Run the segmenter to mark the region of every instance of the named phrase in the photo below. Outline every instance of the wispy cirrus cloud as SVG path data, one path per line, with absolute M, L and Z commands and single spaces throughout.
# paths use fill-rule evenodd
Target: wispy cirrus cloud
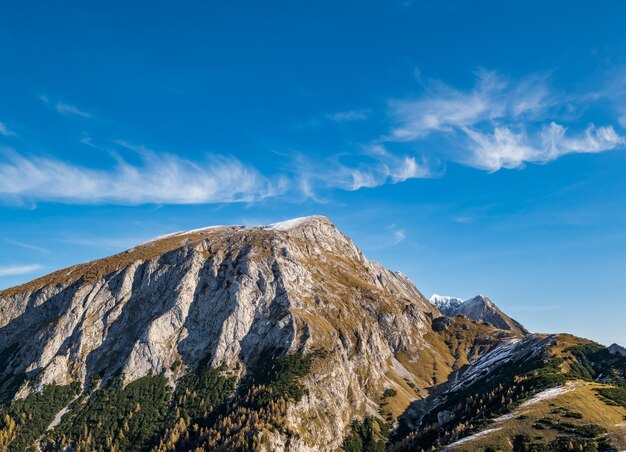
M 146 204 L 184 204 L 250 202 L 282 194 L 286 188 L 286 181 L 281 178 L 270 179 L 235 158 L 211 155 L 201 162 L 196 162 L 170 154 L 153 152 L 144 149 L 140 156 L 141 161 L 137 164 L 131 164 L 119 157 L 115 165 L 106 169 L 86 167 L 51 158 L 35 156 L 24 156 L 8 149 L 0 154 L 0 197 L 18 202 L 29 201 L 45 201 L 88 204 L 99 204 L 108 203 L 128 205 Z
M 302 154 L 297 155 L 288 170 L 272 175 L 267 175 L 233 157 L 210 155 L 203 161 L 192 161 L 173 154 L 158 152 L 120 140 L 111 144 L 131 151 L 140 158 L 138 163 L 130 163 L 106 146 L 96 148 L 112 153 L 115 162 L 108 168 L 93 168 L 54 158 L 21 154 L 12 149 L 0 149 L 0 199 L 13 203 L 59 202 L 74 204 L 108 204 L 129 205 L 152 204 L 196 204 L 252 202 L 279 196 L 302 196 L 320 201 L 319 193 L 335 189 L 350 191 L 403 182 L 409 179 L 433 177 L 434 170 L 425 160 L 409 155 L 396 155 L 378 144 L 366 146 L 357 153 L 330 156 L 323 159 L 311 159 Z M 84 144 L 95 146 L 88 137 L 81 140 Z
M 330 157 L 321 161 L 313 160 L 300 156 L 293 167 L 297 168 L 295 176 L 298 180 L 301 191 L 307 196 L 316 199 L 316 190 L 334 188 L 350 191 L 354 191 L 363 188 L 373 188 L 388 183 L 396 184 L 410 179 L 427 178 L 433 177 L 435 170 L 425 161 L 421 161 L 414 156 L 404 155 L 397 155 L 390 152 L 381 145 L 369 145 L 359 155 L 339 155 Z
M 405 229 L 399 227 L 395 224 L 393 224 L 388 227 L 389 232 L 392 234 L 393 240 L 392 244 L 394 245 L 398 244 L 402 242 L 406 239 L 406 233 Z
M 36 264 L 31 264 L 29 265 L 18 265 L 0 266 L 0 277 L 5 276 L 12 276 L 29 274 L 37 271 L 42 269 L 43 266 Z
M 12 136 L 16 136 L 16 133 L 8 128 L 4 123 L 0 122 L 0 135 L 8 137 Z
M 539 133 L 532 135 L 528 134 L 523 128 L 517 131 L 510 127 L 495 127 L 492 133 L 483 133 L 467 128 L 463 129 L 469 140 L 466 145 L 470 153 L 460 161 L 474 167 L 491 171 L 496 171 L 502 168 L 519 168 L 527 162 L 532 163 L 546 163 L 568 154 L 575 153 L 598 153 L 614 149 L 626 143 L 626 139 L 622 136 L 618 135 L 612 126 L 598 127 L 590 125 L 582 132 L 569 135 L 566 127 L 553 122 L 548 125 L 544 126 Z
M 45 248 L 34 245 L 16 240 L 6 239 L 6 242 L 19 247 L 22 248 L 39 252 L 40 253 L 46 254 L 50 254 L 52 252 L 51 251 Z
M 346 165 L 340 165 L 336 167 L 336 172 L 329 171 L 327 167 L 324 177 L 332 188 L 340 188 L 351 191 L 363 188 L 373 188 L 388 183 L 398 183 L 411 179 L 432 177 L 432 170 L 428 165 L 421 163 L 414 157 L 405 155 L 401 156 L 396 156 L 380 146 L 375 146 L 370 149 L 369 157 L 372 161 L 363 160 L 354 166 Z
M 340 123 L 345 122 L 359 121 L 367 119 L 370 113 L 370 109 L 363 109 L 361 110 L 353 110 L 337 112 L 326 116 L 329 120 Z
M 277 174 L 265 174 L 254 167 L 233 157 L 211 155 L 202 161 L 195 161 L 168 153 L 158 153 L 120 141 L 114 143 L 139 153 L 139 163 L 130 163 L 119 156 L 109 168 L 92 168 L 54 158 L 20 154 L 14 151 L 0 152 L 0 199 L 16 202 L 32 202 L 45 201 L 90 204 L 183 204 L 252 202 L 283 195 L 299 195 L 323 202 L 323 192 L 334 189 L 350 191 L 442 175 L 447 160 L 490 172 L 523 167 L 527 163 L 544 164 L 566 155 L 576 153 L 597 153 L 626 147 L 626 140 L 613 125 L 580 124 L 580 113 L 591 103 L 621 90 L 607 89 L 585 94 L 569 95 L 557 91 L 550 86 L 548 75 L 542 74 L 513 79 L 492 71 L 477 71 L 475 85 L 467 89 L 459 89 L 438 81 L 426 80 L 420 73 L 419 80 L 422 91 L 418 96 L 389 102 L 389 133 L 339 154 L 321 153 L 314 159 L 302 153 L 288 153 Z M 355 109 L 338 112 L 316 120 L 315 125 L 330 121 L 341 123 L 368 119 L 372 111 Z M 63 115 L 92 118 L 91 114 L 73 105 L 42 96 L 41 100 Z M 81 143 L 109 152 L 108 144 L 98 146 L 86 132 Z M 626 129 L 626 119 L 615 118 Z
M 395 223 L 393 223 L 377 231 L 369 231 L 363 239 L 367 241 L 371 249 L 377 249 L 379 250 L 391 248 L 405 241 L 407 237 L 407 233 L 406 230 Z
M 72 104 L 61 101 L 52 102 L 46 95 L 40 96 L 40 100 L 46 104 L 51 106 L 59 113 L 63 115 L 70 116 L 74 116 L 82 118 L 90 119 L 94 117 L 91 113 L 84 110 Z
M 505 168 L 520 168 L 526 163 L 546 163 L 571 153 L 597 153 L 615 149 L 626 145 L 626 138 L 617 133 L 612 125 L 597 126 L 591 123 L 581 131 L 561 123 L 578 108 L 583 109 L 592 97 L 583 95 L 571 96 L 556 93 L 549 87 L 546 76 L 530 76 L 514 81 L 493 71 L 479 71 L 476 75 L 476 85 L 467 91 L 459 90 L 438 81 L 428 83 L 422 96 L 408 100 L 397 100 L 390 103 L 393 126 L 389 134 L 381 141 L 404 143 L 417 143 L 429 136 L 440 136 L 452 143 L 453 151 L 441 157 L 490 172 Z
M 544 112 L 557 102 L 545 84 L 545 77 L 535 76 L 526 78 L 519 82 L 513 83 L 495 72 L 482 70 L 476 73 L 477 80 L 475 86 L 467 91 L 458 90 L 439 81 L 430 81 L 422 95 L 414 99 L 390 101 L 391 115 L 396 124 L 392 129 L 389 140 L 394 141 L 413 141 L 434 132 L 452 132 L 463 127 L 470 127 L 483 122 L 495 121 L 514 117 L 520 119 L 536 118 L 540 112 Z
M 367 120 L 371 113 L 371 109 L 356 109 L 352 110 L 340 111 L 328 114 L 318 116 L 299 122 L 289 128 L 296 130 L 315 128 L 324 126 L 329 122 L 340 124 L 345 123 L 349 123 Z
M 61 114 L 78 116 L 84 118 L 92 118 L 93 116 L 91 113 L 84 111 L 73 105 L 61 102 L 55 103 L 55 109 Z

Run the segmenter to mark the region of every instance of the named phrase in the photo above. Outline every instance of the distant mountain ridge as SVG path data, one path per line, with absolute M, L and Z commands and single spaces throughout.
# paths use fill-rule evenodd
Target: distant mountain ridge
M 444 315 L 449 317 L 464 316 L 471 320 L 484 322 L 494 327 L 515 332 L 524 335 L 530 333 L 525 327 L 518 322 L 507 315 L 494 303 L 488 298 L 482 295 L 478 295 L 468 300 L 463 300 L 457 297 L 445 296 L 435 294 L 430 297 L 429 301 L 439 309 Z
M 428 300 L 437 307 L 443 314 L 447 316 L 454 317 L 464 301 L 463 299 L 455 297 L 433 294 Z
M 614 343 L 608 347 L 608 351 L 613 354 L 616 355 L 620 355 L 626 357 L 626 348 L 619 345 L 615 343 Z

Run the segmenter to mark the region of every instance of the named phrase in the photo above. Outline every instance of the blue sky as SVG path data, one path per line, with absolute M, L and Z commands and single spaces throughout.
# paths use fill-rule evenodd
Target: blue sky
M 105 2 L 12 2 L 4 5 L 0 21 L 2 64 L 0 71 L 0 287 L 11 286 L 63 267 L 118 252 L 160 234 L 214 224 L 263 224 L 310 214 L 326 214 L 371 257 L 408 275 L 428 297 L 434 292 L 467 298 L 482 292 L 535 332 L 570 332 L 600 341 L 626 343 L 626 100 L 626 4 L 622 2 L 463 1 L 433 2 L 389 1 L 250 2 Z

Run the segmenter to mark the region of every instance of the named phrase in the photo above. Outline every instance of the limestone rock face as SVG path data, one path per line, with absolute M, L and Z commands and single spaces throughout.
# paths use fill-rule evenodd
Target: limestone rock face
M 122 371 L 126 383 L 151 373 L 164 372 L 171 380 L 175 379 L 169 369 L 176 360 L 191 368 L 201 365 L 224 366 L 242 375 L 267 350 L 284 353 L 323 350 L 326 358 L 315 362 L 311 373 L 303 380 L 309 394 L 289 409 L 288 422 L 300 437 L 290 443 L 301 450 L 338 447 L 354 416 L 376 413 L 383 389 L 396 388 L 407 405 L 418 396 L 405 382 L 412 381 L 422 388 L 434 383 L 425 370 L 437 367 L 440 374 L 451 373 L 457 359 L 430 325 L 441 314 L 406 277 L 367 259 L 347 236 L 341 233 L 326 217 L 314 216 L 262 227 L 221 226 L 168 235 L 107 258 L 65 269 L 18 287 L 0 292 L 0 396 L 7 398 L 26 395 L 48 383 L 67 384 L 77 380 L 87 385 L 92 375 L 99 375 L 103 383 Z M 285 438 L 272 438 L 273 447 L 280 450 Z M 497 345 L 500 339 L 495 336 L 484 349 Z M 467 354 L 477 346 L 469 341 Z

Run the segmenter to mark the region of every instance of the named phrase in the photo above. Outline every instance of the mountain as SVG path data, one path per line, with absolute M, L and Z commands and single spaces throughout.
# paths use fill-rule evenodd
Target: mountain
M 620 386 L 626 360 L 589 341 L 568 336 L 523 334 L 522 329 L 502 329 L 464 317 L 445 317 L 406 277 L 366 258 L 360 250 L 326 218 L 317 215 L 259 227 L 216 226 L 162 236 L 116 255 L 65 269 L 0 293 L 0 450 L 216 450 L 418 450 L 447 445 L 489 429 L 487 419 L 568 381 L 589 381 L 588 391 L 600 390 L 609 408 L 596 417 L 571 420 L 578 425 L 594 424 L 607 430 L 605 443 L 624 447 L 624 435 L 613 419 L 623 409 Z M 596 427 L 584 427 L 566 434 L 581 444 L 597 440 Z M 565 434 L 552 424 L 545 427 L 548 442 Z M 493 438 L 493 443 L 513 441 L 517 438 Z
M 615 343 L 608 347 L 608 351 L 613 354 L 616 355 L 620 355 L 626 357 L 626 348 L 623 347 Z
M 439 294 L 433 294 L 428 300 L 437 307 L 443 314 L 447 316 L 452 317 L 456 316 L 456 313 L 463 303 L 462 299 L 454 297 L 438 295 Z
M 475 297 L 464 301 L 458 298 L 434 294 L 429 300 L 434 305 L 445 315 L 449 317 L 464 316 L 471 320 L 484 322 L 497 328 L 513 331 L 524 335 L 529 332 L 518 322 L 508 316 L 502 311 L 488 298 L 482 295 L 478 295 Z
M 431 447 L 445 451 L 486 451 L 511 450 L 524 452 L 539 451 L 610 451 L 625 450 L 626 380 L 626 358 L 612 355 L 606 347 L 568 334 L 552 335 L 530 334 L 521 339 L 513 339 L 486 353 L 474 364 L 456 373 L 427 397 L 414 402 L 401 419 L 391 450 L 398 451 L 427 450 Z

